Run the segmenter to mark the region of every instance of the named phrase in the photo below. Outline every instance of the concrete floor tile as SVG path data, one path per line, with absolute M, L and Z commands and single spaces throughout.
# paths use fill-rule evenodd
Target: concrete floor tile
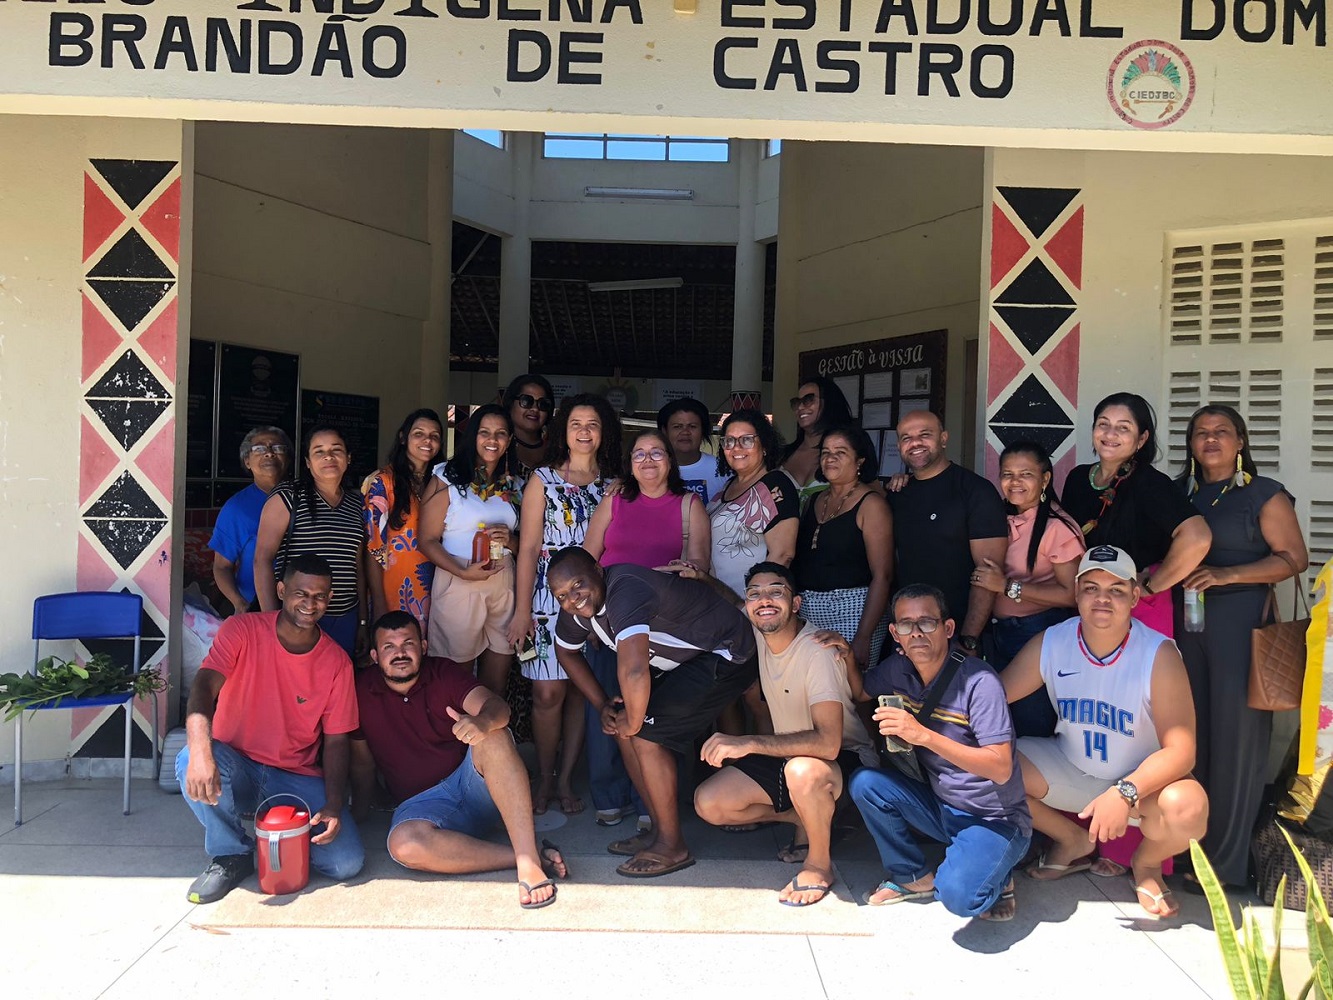
M 132 780 L 130 816 L 121 814 L 120 781 L 91 779 L 25 783 L 23 790 L 24 824 L 14 827 L 12 785 L 0 798 L 0 845 L 13 844 L 52 845 L 113 845 L 154 844 L 164 846 L 184 846 L 203 843 L 200 828 L 181 796 L 164 793 L 153 780 Z

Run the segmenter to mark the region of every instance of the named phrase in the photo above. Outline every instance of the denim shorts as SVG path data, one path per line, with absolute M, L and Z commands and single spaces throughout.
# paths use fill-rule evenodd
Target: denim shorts
M 438 829 L 461 833 L 473 837 L 481 837 L 491 832 L 501 822 L 501 818 L 482 777 L 473 763 L 471 746 L 464 759 L 452 774 L 437 784 L 404 801 L 394 812 L 390 832 L 403 822 L 415 820 L 429 822 Z

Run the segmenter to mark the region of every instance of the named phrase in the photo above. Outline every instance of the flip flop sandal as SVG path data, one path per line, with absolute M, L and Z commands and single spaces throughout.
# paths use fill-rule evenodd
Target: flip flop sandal
M 617 867 L 616 872 L 623 877 L 643 879 L 661 877 L 693 866 L 697 862 L 691 855 L 678 862 L 669 862 L 655 856 L 648 856 L 641 859 L 632 859 Z M 632 866 L 637 863 L 648 862 L 656 865 L 650 870 L 635 870 Z
M 1012 883 L 1002 892 L 991 909 L 979 915 L 979 919 L 987 920 L 995 923 L 1012 921 L 1016 915 L 1016 896 L 1014 887 Z M 1012 907 L 1001 913 L 995 912 L 1007 903 L 1012 903 Z
M 1167 896 L 1175 896 L 1171 888 L 1164 888 L 1161 893 L 1153 893 L 1145 887 L 1140 885 L 1135 887 L 1136 894 L 1146 897 L 1152 901 L 1154 908 L 1154 912 L 1148 912 L 1145 906 L 1145 912 L 1149 918 L 1158 920 L 1169 919 L 1179 914 L 1179 908 L 1174 912 L 1168 913 L 1156 912 L 1157 908 L 1162 906 Z
M 1129 873 L 1129 868 L 1108 858 L 1099 857 L 1089 870 L 1089 874 L 1102 878 L 1119 878 Z
M 1066 865 L 1051 864 L 1047 862 L 1047 852 L 1042 852 L 1036 864 L 1027 871 L 1028 876 L 1038 881 L 1054 881 L 1070 875 L 1091 870 L 1096 857 L 1093 853 L 1088 854 L 1075 859 Z M 1052 872 L 1056 874 L 1048 876 L 1037 875 L 1041 872 Z
M 891 880 L 884 880 L 876 888 L 865 893 L 862 898 L 865 903 L 870 906 L 886 906 L 913 900 L 924 899 L 933 899 L 935 894 L 934 887 L 924 890 L 911 890 Z M 886 889 L 890 889 L 899 895 L 887 899 L 876 901 L 872 898 L 875 894 Z
M 799 863 L 804 863 L 808 857 L 809 843 L 797 844 L 794 835 L 791 840 L 778 851 L 777 860 L 788 864 Z M 803 852 L 799 858 L 791 856 L 798 851 Z
M 792 892 L 815 891 L 821 894 L 815 899 L 805 903 L 796 902 L 789 898 L 778 900 L 782 905 L 799 908 L 813 905 L 823 900 L 830 892 L 832 888 L 832 883 L 825 885 L 818 884 L 808 885 L 798 884 L 796 879 L 800 876 L 793 876 L 789 884 Z
M 570 869 L 568 864 L 563 857 L 563 852 L 553 843 L 549 840 L 544 838 L 539 849 L 539 858 L 543 872 L 548 875 L 548 879 L 553 878 L 569 878 Z M 565 876 L 560 876 L 555 872 L 555 860 L 547 857 L 548 852 L 557 855 L 565 868 Z
M 520 903 L 521 908 L 527 910 L 533 910 L 542 908 L 555 902 L 558 894 L 558 886 L 550 879 L 546 879 L 533 885 L 520 881 L 519 885 L 530 895 L 529 903 Z M 541 901 L 531 901 L 531 895 L 535 889 L 550 886 L 553 891 L 549 897 Z
M 653 837 L 645 835 L 651 833 L 651 830 L 631 837 L 622 839 L 613 842 L 607 846 L 608 853 L 618 856 L 633 857 L 650 845 Z

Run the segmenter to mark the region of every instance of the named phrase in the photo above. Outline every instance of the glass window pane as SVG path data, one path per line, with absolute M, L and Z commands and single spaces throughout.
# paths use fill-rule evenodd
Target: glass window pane
M 766 156 L 775 156 L 780 155 L 782 146 L 782 139 L 770 139 L 767 143 Z
M 680 162 L 727 162 L 729 154 L 729 146 L 724 143 L 693 143 L 677 142 L 673 140 L 670 146 L 669 160 Z
M 498 130 L 473 129 L 464 129 L 465 133 L 498 148 L 504 149 L 503 131 Z
M 556 139 L 549 137 L 544 142 L 544 152 L 548 158 L 603 159 L 603 142 L 598 139 Z
M 666 141 L 635 141 L 610 139 L 607 144 L 607 159 L 616 160 L 666 160 Z

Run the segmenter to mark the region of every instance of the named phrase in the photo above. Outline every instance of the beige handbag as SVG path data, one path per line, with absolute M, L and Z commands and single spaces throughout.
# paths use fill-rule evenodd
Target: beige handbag
M 1277 553 L 1296 573 L 1295 588 L 1298 598 L 1293 599 L 1293 621 L 1276 621 L 1253 630 L 1248 696 L 1248 706 L 1253 709 L 1267 711 L 1286 711 L 1300 708 L 1307 659 L 1306 633 L 1311 621 L 1303 584 L 1295 567 L 1285 555 Z M 1266 620 L 1272 612 L 1276 618 L 1276 593 L 1274 585 L 1270 585 L 1260 621 Z M 1296 618 L 1297 600 L 1306 606 L 1305 618 Z

